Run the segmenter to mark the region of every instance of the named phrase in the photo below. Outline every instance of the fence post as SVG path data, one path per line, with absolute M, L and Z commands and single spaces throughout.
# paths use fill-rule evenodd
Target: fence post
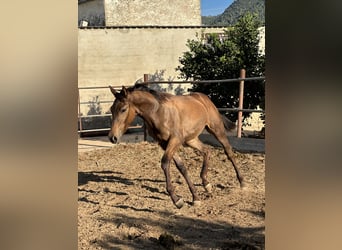
M 147 139 L 147 128 L 144 120 L 144 126 L 143 124 L 144 130 L 143 128 L 144 132 L 144 141 L 148 140 Z M 148 82 L 148 74 L 144 74 L 143 76 L 143 80 L 144 82 Z
M 82 124 L 81 110 L 80 101 L 80 91 L 78 88 L 78 114 L 79 128 L 80 134 L 79 132 L 79 137 L 81 137 L 82 129 L 83 131 Z
M 241 138 L 242 126 L 242 114 L 243 104 L 244 86 L 244 80 L 240 80 L 239 91 L 239 103 L 238 120 L 237 137 L 240 138 Z M 241 69 L 240 72 L 240 78 L 243 79 L 245 78 L 246 74 L 246 73 L 245 69 Z

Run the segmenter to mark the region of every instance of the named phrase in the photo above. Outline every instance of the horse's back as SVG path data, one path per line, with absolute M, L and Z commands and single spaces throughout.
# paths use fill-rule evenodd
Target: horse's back
M 207 95 L 197 92 L 195 92 L 188 95 L 180 96 L 176 96 L 174 104 L 176 105 L 179 112 L 182 113 L 183 118 L 188 120 L 191 119 L 196 120 L 203 124 L 208 125 L 213 121 L 221 121 L 220 115 L 217 109 Z
M 195 99 L 199 102 L 206 108 L 207 112 L 211 115 L 217 115 L 219 114 L 217 109 L 213 102 L 212 102 L 208 96 L 202 93 L 198 92 L 195 92 L 188 95 Z
M 207 96 L 203 94 L 198 92 L 195 92 L 188 95 L 176 96 L 174 96 L 173 100 L 173 104 L 179 109 L 183 111 L 193 112 L 196 111 L 207 112 L 208 109 L 215 108 L 214 104 L 211 101 Z

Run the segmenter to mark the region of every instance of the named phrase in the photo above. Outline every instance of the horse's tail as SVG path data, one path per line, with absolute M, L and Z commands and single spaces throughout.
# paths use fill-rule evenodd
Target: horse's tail
M 236 128 L 236 124 L 227 118 L 226 116 L 222 115 L 221 116 L 222 120 L 224 124 L 224 126 L 227 131 L 230 131 Z

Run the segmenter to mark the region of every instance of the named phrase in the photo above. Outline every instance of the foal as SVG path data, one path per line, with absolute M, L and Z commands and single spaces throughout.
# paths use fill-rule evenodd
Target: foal
M 193 198 L 193 204 L 197 206 L 200 202 L 194 186 L 182 161 L 176 152 L 181 145 L 188 145 L 200 151 L 203 156 L 203 164 L 200 176 L 204 187 L 209 194 L 212 190 L 212 186 L 207 179 L 207 173 L 209 161 L 209 150 L 198 138 L 199 134 L 206 128 L 208 132 L 214 135 L 223 146 L 225 153 L 235 169 L 236 175 L 241 187 L 244 187 L 244 182 L 237 165 L 232 148 L 228 141 L 225 131 L 236 127 L 233 123 L 223 116 L 221 116 L 215 106 L 207 96 L 201 93 L 193 93 L 183 96 L 176 96 L 166 93 L 158 92 L 147 87 L 141 84 L 136 84 L 135 86 L 128 88 L 123 87 L 120 93 L 110 86 L 108 86 L 115 97 L 115 101 L 111 107 L 112 119 L 112 124 L 111 129 L 108 135 L 109 139 L 112 143 L 117 143 L 137 114 L 143 118 L 147 127 L 149 133 L 159 144 L 165 151 L 161 161 L 161 168 L 163 169 L 166 179 L 166 188 L 173 202 L 177 208 L 181 208 L 184 204 L 183 199 L 175 194 L 174 187 L 171 182 L 169 167 L 171 160 L 173 160 L 177 168 L 184 177 L 188 185 Z

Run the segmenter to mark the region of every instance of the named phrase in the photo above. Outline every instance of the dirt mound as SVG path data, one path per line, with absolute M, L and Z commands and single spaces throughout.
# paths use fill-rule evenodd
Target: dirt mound
M 256 249 L 264 249 L 265 189 L 265 154 L 246 154 L 236 153 L 241 171 L 249 185 L 248 190 L 241 190 L 232 165 L 227 159 L 222 148 L 211 147 L 211 165 L 208 172 L 208 180 L 213 184 L 213 191 L 211 195 L 207 194 L 201 185 L 200 172 L 202 164 L 202 158 L 197 152 L 190 148 L 181 148 L 179 153 L 185 164 L 201 198 L 201 206 L 191 206 L 192 198 L 185 181 L 173 164 L 171 168 L 171 175 L 177 194 L 183 197 L 185 204 L 183 208 L 177 209 L 173 204 L 166 191 L 163 171 L 160 166 L 160 161 L 163 151 L 154 143 L 141 142 L 141 143 L 115 145 L 110 149 L 103 149 L 79 153 L 78 166 L 78 189 L 79 193 L 78 210 L 78 232 L 79 249 Z

